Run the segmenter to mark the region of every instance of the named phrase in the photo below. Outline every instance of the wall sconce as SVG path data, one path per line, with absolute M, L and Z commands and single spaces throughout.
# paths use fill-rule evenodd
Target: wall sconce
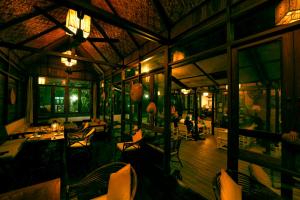
M 190 90 L 188 89 L 181 89 L 181 92 L 186 95 L 190 93 Z

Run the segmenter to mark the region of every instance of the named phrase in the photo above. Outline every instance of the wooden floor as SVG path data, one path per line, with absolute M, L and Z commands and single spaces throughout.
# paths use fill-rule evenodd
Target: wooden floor
M 223 149 L 216 148 L 216 142 L 213 136 L 207 136 L 206 140 L 200 140 L 196 141 L 190 140 L 183 140 L 180 150 L 180 157 L 183 164 L 183 168 L 177 163 L 172 163 L 172 170 L 180 169 L 183 183 L 190 188 L 204 197 L 208 199 L 214 199 L 212 184 L 213 179 L 220 170 L 222 168 L 226 169 L 227 157 L 227 151 Z M 247 163 L 240 160 L 239 165 L 239 171 L 247 174 Z

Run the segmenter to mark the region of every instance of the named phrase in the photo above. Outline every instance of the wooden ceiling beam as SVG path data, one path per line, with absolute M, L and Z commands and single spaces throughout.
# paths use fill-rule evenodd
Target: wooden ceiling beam
M 112 49 L 113 49 L 120 59 L 123 59 L 124 57 L 114 44 L 110 41 L 108 36 L 104 29 L 93 19 L 92 22 L 96 29 L 101 33 L 104 38 L 108 40 L 108 42 Z
M 96 72 L 100 75 L 101 73 L 102 77 L 104 77 L 104 71 L 102 66 L 98 64 L 93 63 L 94 68 Z M 82 45 L 81 48 L 78 49 L 81 51 L 82 54 L 83 52 L 84 56 L 89 56 L 91 59 L 92 57 L 88 52 Z M 100 74 L 99 73 L 100 70 Z
M 159 0 L 152 0 L 153 3 L 165 27 L 168 31 L 171 30 L 172 26 L 172 23 L 167 14 L 164 8 L 161 4 Z
M 117 64 L 108 63 L 104 61 L 91 59 L 83 57 L 70 55 L 65 54 L 58 52 L 43 50 L 36 48 L 25 46 L 18 46 L 12 43 L 11 43 L 0 41 L 0 47 L 5 47 L 11 49 L 17 49 L 25 51 L 35 52 L 37 54 L 44 54 L 58 57 L 62 57 L 66 58 L 75 59 L 81 61 L 95 63 L 109 66 L 116 67 L 123 67 L 123 65 Z
M 127 30 L 125 30 L 134 44 L 135 44 L 135 45 L 138 50 L 140 47 L 139 43 L 137 41 L 133 35 L 132 33 Z M 116 10 L 113 6 L 111 2 L 109 1 L 111 0 L 105 0 L 106 3 L 112 11 L 116 16 L 120 17 L 120 16 Z
M 47 48 L 48 50 L 51 49 L 52 46 L 52 49 L 54 45 L 58 43 L 60 43 L 68 37 L 69 36 L 65 35 L 45 45 L 40 48 L 39 49 L 40 53 L 41 51 L 45 51 Z M 32 52 L 31 54 L 21 57 L 21 60 L 24 61 L 24 60 L 29 58 L 38 54 L 38 52 Z
M 64 6 L 70 8 L 83 11 L 86 14 L 96 19 L 98 19 L 110 24 L 137 34 L 146 39 L 149 40 L 163 44 L 168 44 L 168 40 L 160 35 L 139 25 L 129 21 L 121 17 L 115 15 L 101 8 L 94 6 L 89 3 L 85 1 L 75 0 L 55 0 L 56 3 Z
M 76 33 L 74 33 L 63 24 L 61 23 L 55 18 L 49 14 L 47 12 L 45 9 L 42 9 L 36 6 L 35 5 L 35 9 L 40 11 L 43 16 L 44 16 L 49 20 L 58 26 L 58 27 L 62 29 L 70 34 L 74 35 Z
M 186 88 L 184 89 L 189 89 L 189 87 L 173 76 L 171 76 L 173 82 L 174 82 L 181 87 Z
M 16 45 L 20 45 L 21 46 L 38 38 L 43 36 L 44 35 L 45 35 L 59 28 L 60 27 L 56 25 L 50 28 L 35 35 L 33 35 L 33 36 L 26 39 L 17 43 Z
M 89 42 L 101 57 L 107 62 L 109 62 L 107 58 L 105 56 L 98 48 L 94 43 L 89 41 Z
M 1 23 L 0 26 L 0 31 L 4 31 L 3 30 L 17 24 L 25 21 L 35 17 L 41 14 L 41 12 L 40 10 L 36 10 L 32 12 L 21 16 L 22 17 L 15 18 L 7 22 Z M 53 10 L 59 7 L 59 5 L 51 5 L 45 8 L 43 9 L 48 12 Z
M 217 86 L 219 86 L 219 83 L 217 82 L 216 81 L 212 76 L 204 71 L 197 63 L 193 63 L 196 68 L 198 69 L 210 80 Z

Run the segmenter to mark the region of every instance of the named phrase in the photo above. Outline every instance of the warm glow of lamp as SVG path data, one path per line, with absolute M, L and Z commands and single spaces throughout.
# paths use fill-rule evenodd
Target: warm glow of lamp
M 208 92 L 204 92 L 203 95 L 204 96 L 208 96 L 209 95 Z
M 275 19 L 276 25 L 280 25 L 293 23 L 294 22 L 300 20 L 300 0 L 282 0 L 276 8 L 275 13 Z
M 38 84 L 43 85 L 46 83 L 46 77 L 38 77 Z
M 77 64 L 77 60 L 73 59 L 72 59 L 61 57 L 61 62 L 65 64 L 66 66 L 70 67 Z M 63 52 L 63 54 L 70 55 L 73 53 L 69 50 L 65 52 Z
M 190 90 L 186 89 L 181 89 L 181 92 L 186 95 L 187 94 L 191 93 L 190 92 Z
M 66 27 L 72 31 L 75 35 L 77 33 L 78 29 L 82 30 L 83 35 L 84 39 L 88 37 L 90 33 L 91 17 L 87 15 L 80 16 L 80 12 L 79 14 L 77 11 L 70 9 L 69 9 L 67 14 L 66 23 Z M 67 34 L 69 34 L 68 31 Z
M 185 57 L 184 53 L 179 51 L 175 51 L 173 54 L 173 62 L 181 60 L 185 58 Z

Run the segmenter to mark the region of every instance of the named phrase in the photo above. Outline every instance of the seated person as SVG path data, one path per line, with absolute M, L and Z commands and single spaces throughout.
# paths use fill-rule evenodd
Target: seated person
M 184 122 L 185 127 L 186 125 L 187 131 L 188 133 L 192 133 L 193 129 L 193 124 L 189 117 L 190 116 L 186 116 L 186 118 Z

